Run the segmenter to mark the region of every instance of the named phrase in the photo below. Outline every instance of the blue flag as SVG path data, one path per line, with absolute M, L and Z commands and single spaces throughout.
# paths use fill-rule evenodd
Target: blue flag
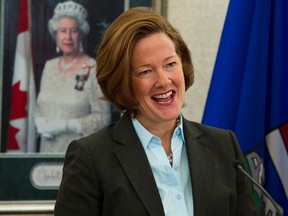
M 210 125 L 233 130 L 236 134 L 244 154 L 247 167 L 254 179 L 263 185 L 277 203 L 282 215 L 288 216 L 288 0 L 230 0 L 211 83 L 202 122 L 204 124 Z M 275 215 L 276 209 L 268 199 L 261 194 L 260 190 L 254 186 L 254 195 L 259 205 L 259 211 L 265 215 Z

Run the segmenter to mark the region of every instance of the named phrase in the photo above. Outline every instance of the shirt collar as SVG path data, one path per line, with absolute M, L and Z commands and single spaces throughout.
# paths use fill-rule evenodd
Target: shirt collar
M 180 131 L 179 136 L 181 136 L 181 138 L 183 141 L 184 144 L 185 142 L 183 127 L 183 117 L 181 113 L 179 116 L 179 122 L 177 126 L 174 131 L 174 136 L 176 132 L 176 135 L 178 131 Z
M 153 137 L 157 137 L 156 136 L 150 133 L 136 118 L 132 118 L 132 122 L 136 132 L 145 150 Z M 185 142 L 183 128 L 183 118 L 181 113 L 179 116 L 179 121 L 174 131 L 173 136 L 180 136 L 183 141 L 184 144 Z
M 154 135 L 149 132 L 149 131 L 145 129 L 141 123 L 135 118 L 132 118 L 132 122 L 138 136 L 145 150 L 148 145 L 150 141 L 154 136 Z

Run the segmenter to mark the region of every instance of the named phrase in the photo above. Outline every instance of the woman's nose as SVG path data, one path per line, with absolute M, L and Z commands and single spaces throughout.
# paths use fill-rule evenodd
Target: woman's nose
M 71 37 L 72 39 L 72 32 L 73 31 L 70 30 L 66 31 L 66 37 L 70 39 Z
M 156 87 L 167 87 L 170 83 L 171 85 L 171 81 L 168 75 L 170 74 L 166 71 L 161 69 L 158 69 L 156 75 L 157 73 L 156 80 L 157 78 L 156 83 Z

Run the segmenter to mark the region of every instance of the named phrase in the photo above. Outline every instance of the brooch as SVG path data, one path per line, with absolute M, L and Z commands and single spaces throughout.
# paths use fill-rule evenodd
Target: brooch
M 84 88 L 86 81 L 87 81 L 92 68 L 92 66 L 86 65 L 82 68 L 84 69 L 87 68 L 87 72 L 86 73 L 81 75 L 77 74 L 75 78 L 76 82 L 76 84 L 74 88 L 79 91 L 82 91 Z

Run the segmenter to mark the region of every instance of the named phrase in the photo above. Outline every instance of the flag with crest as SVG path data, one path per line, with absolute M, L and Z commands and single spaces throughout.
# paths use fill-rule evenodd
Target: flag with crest
M 254 179 L 264 186 L 276 202 L 280 210 L 277 214 L 275 206 L 261 192 L 258 188 L 254 185 L 254 196 L 258 203 L 260 215 L 280 215 L 288 216 L 288 86 L 288 1 L 284 0 L 271 1 L 267 0 L 230 0 L 210 87 L 202 121 L 205 124 L 233 130 L 236 134 L 244 154 L 246 165 Z

